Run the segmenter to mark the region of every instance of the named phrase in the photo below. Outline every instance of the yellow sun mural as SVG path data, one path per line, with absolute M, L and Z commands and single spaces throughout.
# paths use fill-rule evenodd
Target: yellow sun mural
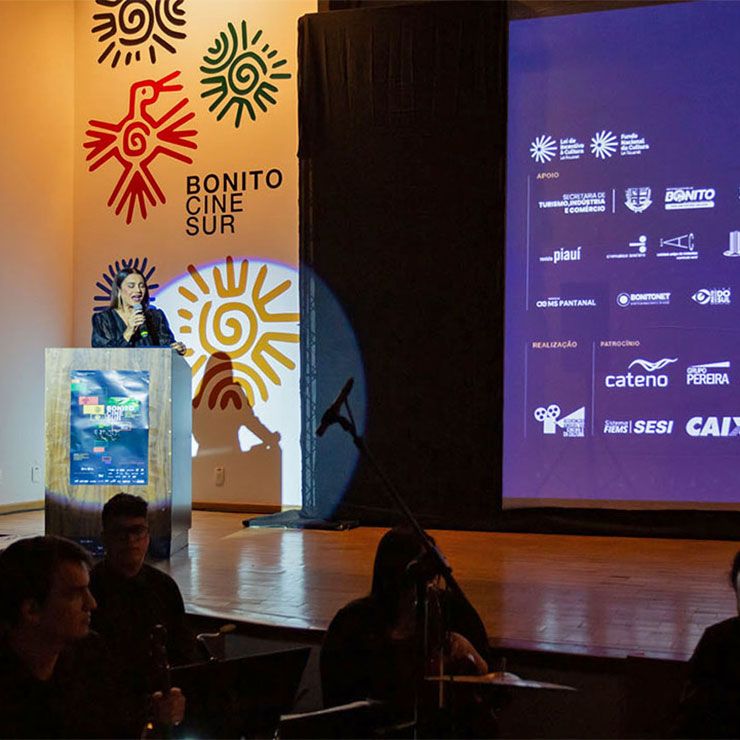
M 292 287 L 291 279 L 283 280 L 273 287 L 268 287 L 268 265 L 262 263 L 251 281 L 249 259 L 242 259 L 237 268 L 231 255 L 224 264 L 213 266 L 210 280 L 195 265 L 189 265 L 190 284 L 178 287 L 178 293 L 187 303 L 176 311 L 181 323 L 177 326 L 183 340 L 191 346 L 188 352 L 194 378 L 211 358 L 197 388 L 193 403 L 196 409 L 205 398 L 210 408 L 214 408 L 220 397 L 222 405 L 228 402 L 228 385 L 239 384 L 252 407 L 257 399 L 267 402 L 271 386 L 281 386 L 281 373 L 294 370 L 297 364 L 278 347 L 282 344 L 296 344 L 300 341 L 297 326 L 299 313 L 273 310 L 269 307 Z M 231 393 L 235 403 L 240 394 Z M 188 334 L 196 340 L 188 342 Z

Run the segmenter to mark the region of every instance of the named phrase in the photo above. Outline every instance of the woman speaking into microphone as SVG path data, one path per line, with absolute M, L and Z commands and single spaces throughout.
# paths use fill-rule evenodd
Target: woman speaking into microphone
M 186 350 L 185 345 L 175 340 L 165 315 L 160 309 L 149 307 L 149 293 L 145 277 L 138 269 L 130 267 L 121 270 L 116 276 L 112 285 L 110 307 L 93 315 L 92 320 L 92 347 L 112 348 L 170 347 L 182 355 Z

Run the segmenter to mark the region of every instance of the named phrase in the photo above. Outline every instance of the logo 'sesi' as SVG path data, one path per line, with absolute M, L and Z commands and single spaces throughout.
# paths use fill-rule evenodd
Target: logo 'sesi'
M 654 434 L 671 434 L 674 426 L 674 420 L 670 419 L 648 419 L 626 420 L 617 420 L 608 419 L 604 420 L 603 434 L 643 434 L 647 435 Z

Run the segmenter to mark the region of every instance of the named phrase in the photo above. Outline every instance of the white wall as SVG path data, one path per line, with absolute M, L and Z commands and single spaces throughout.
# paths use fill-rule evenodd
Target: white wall
M 7 504 L 43 500 L 43 477 L 44 440 L 43 419 L 44 387 L 44 347 L 71 346 L 74 280 L 73 255 L 74 0 L 24 1 L 6 0 L 0 3 L 0 98 L 2 105 L 0 126 L 0 308 L 0 510 Z M 39 482 L 31 482 L 32 465 L 41 466 Z

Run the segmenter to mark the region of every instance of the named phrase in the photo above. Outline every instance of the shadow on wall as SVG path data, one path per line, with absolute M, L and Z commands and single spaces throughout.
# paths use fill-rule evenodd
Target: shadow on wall
M 282 494 L 280 433 L 269 430 L 255 414 L 249 393 L 234 375 L 231 357 L 227 353 L 217 352 L 209 357 L 201 384 L 193 401 L 193 434 L 198 446 L 193 462 L 193 500 L 223 503 L 251 503 L 281 506 Z

